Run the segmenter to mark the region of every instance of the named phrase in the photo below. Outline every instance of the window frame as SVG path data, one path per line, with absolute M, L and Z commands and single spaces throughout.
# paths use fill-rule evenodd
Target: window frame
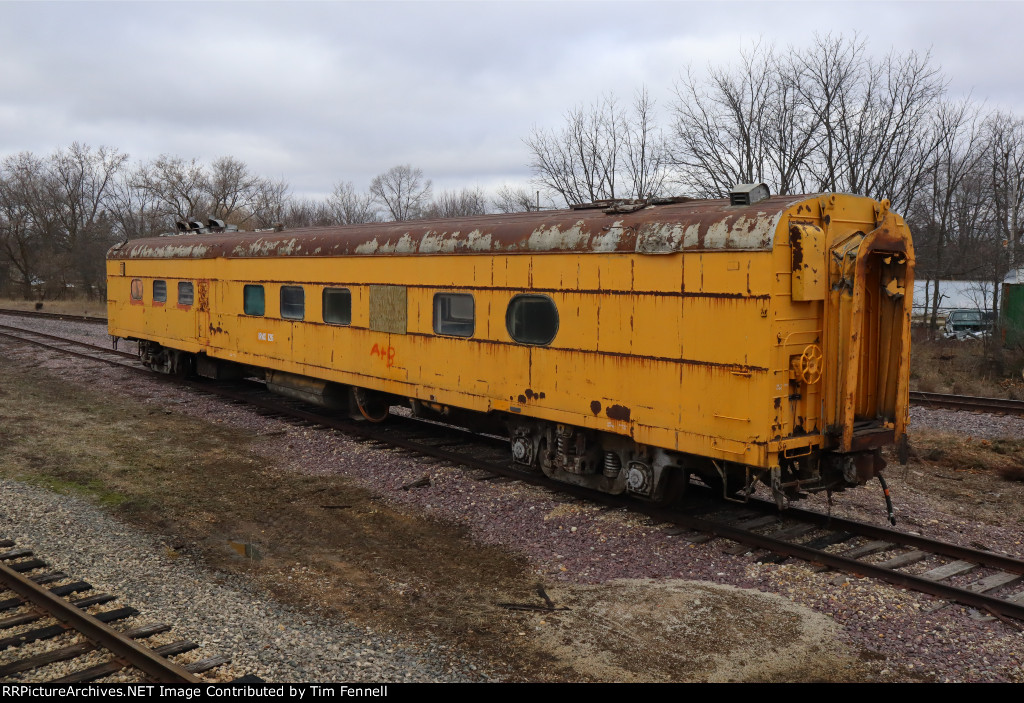
M 432 325 L 434 333 L 441 336 L 464 338 L 472 338 L 475 333 L 475 297 L 470 293 L 436 292 L 433 297 L 432 308 Z M 439 303 L 443 304 L 446 299 L 450 300 L 454 298 L 469 298 L 470 304 L 469 333 L 465 334 L 440 329 L 438 325 L 446 323 L 458 325 L 464 325 L 466 321 L 450 317 L 450 304 L 448 308 L 449 317 L 445 319 L 439 318 L 445 311 L 439 308 Z
M 350 288 L 344 287 L 325 287 L 322 292 L 322 319 L 324 323 L 334 326 L 351 326 L 352 322 L 352 293 Z M 328 300 L 329 292 L 334 298 L 334 294 L 343 293 L 348 302 L 347 309 L 347 321 L 341 322 L 328 319 Z
M 279 311 L 281 319 L 292 321 L 303 321 L 305 318 L 305 290 L 303 285 L 281 285 L 279 293 Z M 297 316 L 285 315 L 285 290 L 293 291 L 297 290 L 301 295 L 301 313 Z M 296 305 L 293 302 L 288 305 Z
M 265 287 L 261 284 L 245 284 L 243 287 L 243 314 L 247 316 L 258 317 L 265 317 L 266 313 L 266 302 Z M 248 308 L 248 298 L 247 293 L 250 289 L 259 290 L 261 294 L 260 299 L 260 312 L 250 312 Z
M 513 296 L 509 301 L 506 308 L 506 330 L 511 338 L 515 343 L 527 346 L 549 346 L 557 336 L 560 328 L 560 317 L 557 305 L 550 296 L 536 293 L 524 293 Z M 526 299 L 545 300 L 550 306 L 554 319 L 554 327 L 550 337 L 543 342 L 533 341 L 525 341 L 517 338 L 512 329 L 513 307 L 517 301 Z
M 190 308 L 194 304 L 195 296 L 194 283 L 191 281 L 179 281 L 177 285 L 177 306 L 184 308 Z M 183 302 L 182 293 L 186 288 L 189 291 L 188 302 Z

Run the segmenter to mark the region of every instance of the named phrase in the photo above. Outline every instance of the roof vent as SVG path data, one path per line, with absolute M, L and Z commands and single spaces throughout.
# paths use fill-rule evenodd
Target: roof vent
M 762 183 L 758 184 L 751 183 L 749 184 L 738 184 L 734 186 L 730 192 L 730 205 L 734 206 L 741 205 L 751 205 L 770 198 L 770 193 L 766 184 Z

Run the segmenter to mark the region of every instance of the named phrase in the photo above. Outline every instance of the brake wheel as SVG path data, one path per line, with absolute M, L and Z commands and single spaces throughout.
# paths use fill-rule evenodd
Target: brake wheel
M 804 383 L 811 385 L 819 381 L 822 373 L 822 363 L 823 355 L 821 349 L 815 344 L 811 344 L 805 348 L 800 358 L 800 376 Z

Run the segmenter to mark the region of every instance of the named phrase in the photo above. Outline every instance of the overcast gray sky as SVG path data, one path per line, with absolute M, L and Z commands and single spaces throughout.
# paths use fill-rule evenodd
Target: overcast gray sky
M 433 2 L 11 2 L 0 0 L 0 157 L 26 150 L 44 154 L 75 141 L 113 146 L 141 161 L 164 153 L 207 161 L 222 155 L 235 155 L 260 175 L 288 180 L 294 193 L 320 195 L 342 180 L 365 189 L 373 175 L 402 162 L 420 167 L 439 189 L 526 181 L 530 177 L 523 140 L 534 125 L 558 128 L 567 109 L 611 91 L 626 100 L 644 83 L 663 108 L 682 69 L 727 62 L 759 39 L 783 47 L 808 42 L 815 32 L 863 36 L 871 53 L 929 49 L 950 80 L 950 91 L 1024 114 L 1022 59 L 1024 2 Z

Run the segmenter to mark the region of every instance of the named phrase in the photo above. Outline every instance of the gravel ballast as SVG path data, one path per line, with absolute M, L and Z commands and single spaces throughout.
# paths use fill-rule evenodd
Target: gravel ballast
M 254 414 L 250 410 L 155 381 L 133 378 L 127 390 L 124 371 L 61 359 L 54 355 L 16 351 L 43 359 L 42 367 L 105 393 L 126 393 L 145 402 L 269 437 L 261 450 L 284 458 L 280 468 L 313 475 L 344 474 L 370 485 L 386 502 L 462 525 L 481 543 L 500 545 L 527 555 L 539 578 L 571 587 L 590 588 L 622 579 L 691 580 L 770 592 L 829 617 L 838 625 L 837 640 L 876 659 L 873 680 L 1024 681 L 1024 635 L 1017 628 L 958 605 L 944 605 L 930 597 L 867 580 L 816 572 L 798 561 L 779 565 L 756 562 L 750 555 L 725 553 L 722 540 L 689 544 L 632 515 L 569 500 L 520 484 L 498 484 L 476 481 L 459 468 L 430 467 L 398 452 L 371 448 L 327 431 L 292 426 Z M 238 584 L 190 565 L 188 588 L 171 585 L 164 596 L 170 613 L 185 613 L 180 619 L 162 615 L 158 585 L 120 587 L 118 573 L 144 572 L 128 560 L 142 557 L 145 568 L 162 569 L 166 544 L 115 524 L 111 529 L 124 539 L 101 550 L 89 545 L 94 530 L 84 527 L 106 517 L 79 501 L 20 486 L 5 487 L 2 510 L 8 527 L 49 558 L 49 548 L 66 556 L 70 532 L 42 517 L 50 506 L 89 537 L 74 546 L 83 566 L 101 567 L 108 554 L 117 554 L 104 587 L 127 598 L 137 595 L 146 619 L 172 619 L 177 634 L 205 642 L 228 643 L 231 654 L 240 668 L 273 680 L 354 679 L 398 680 L 412 670 L 415 680 L 480 680 L 485 667 L 477 662 L 474 670 L 421 643 L 406 650 L 362 630 L 340 631 L 315 621 L 295 627 L 296 615 Z M 889 478 L 901 528 L 969 545 L 975 543 L 1024 559 L 1020 525 L 981 525 L 923 491 L 911 468 Z M 1024 423 L 1018 418 L 914 408 L 913 424 L 985 437 L 1020 437 Z M 885 524 L 881 492 L 875 485 L 837 495 L 833 513 Z M 246 646 L 278 627 L 287 662 L 263 660 L 260 652 L 244 652 Z M 230 633 L 217 628 L 194 635 L 181 627 L 204 627 L 198 614 L 227 597 L 229 617 L 211 616 L 213 622 L 232 622 Z M 338 641 L 343 651 L 319 670 L 307 668 L 322 655 L 322 647 L 309 643 Z M 208 579 L 216 588 L 192 600 L 204 607 L 175 605 L 176 593 L 208 586 Z M 7 322 L 61 335 L 79 327 L 66 323 Z M 108 342 L 104 328 L 82 324 L 81 334 L 94 343 Z M 238 624 L 247 609 L 262 614 L 252 619 L 251 639 Z M 401 490 L 429 470 L 432 485 L 417 490 Z M 23 499 L 41 516 L 27 522 L 18 514 Z M 74 562 L 65 567 L 78 578 L 101 578 L 78 573 Z M 371 668 L 356 665 L 372 659 Z
M 103 609 L 131 605 L 141 611 L 134 624 L 161 622 L 172 625 L 173 639 L 190 639 L 201 646 L 190 659 L 222 655 L 232 657 L 232 665 L 215 671 L 217 681 L 251 673 L 274 682 L 335 681 L 453 682 L 480 681 L 484 675 L 470 670 L 438 648 L 410 647 L 392 637 L 314 617 L 271 600 L 236 577 L 212 573 L 176 553 L 167 542 L 117 521 L 81 499 L 60 495 L 12 481 L 0 480 L 0 533 L 21 547 L 33 548 L 53 569 L 93 584 L 95 591 L 116 594 L 119 599 Z M 87 666 L 80 659 L 57 667 L 53 665 L 19 680 L 56 677 Z M 9 649 L 0 654 L 0 663 L 26 656 L 27 650 Z

